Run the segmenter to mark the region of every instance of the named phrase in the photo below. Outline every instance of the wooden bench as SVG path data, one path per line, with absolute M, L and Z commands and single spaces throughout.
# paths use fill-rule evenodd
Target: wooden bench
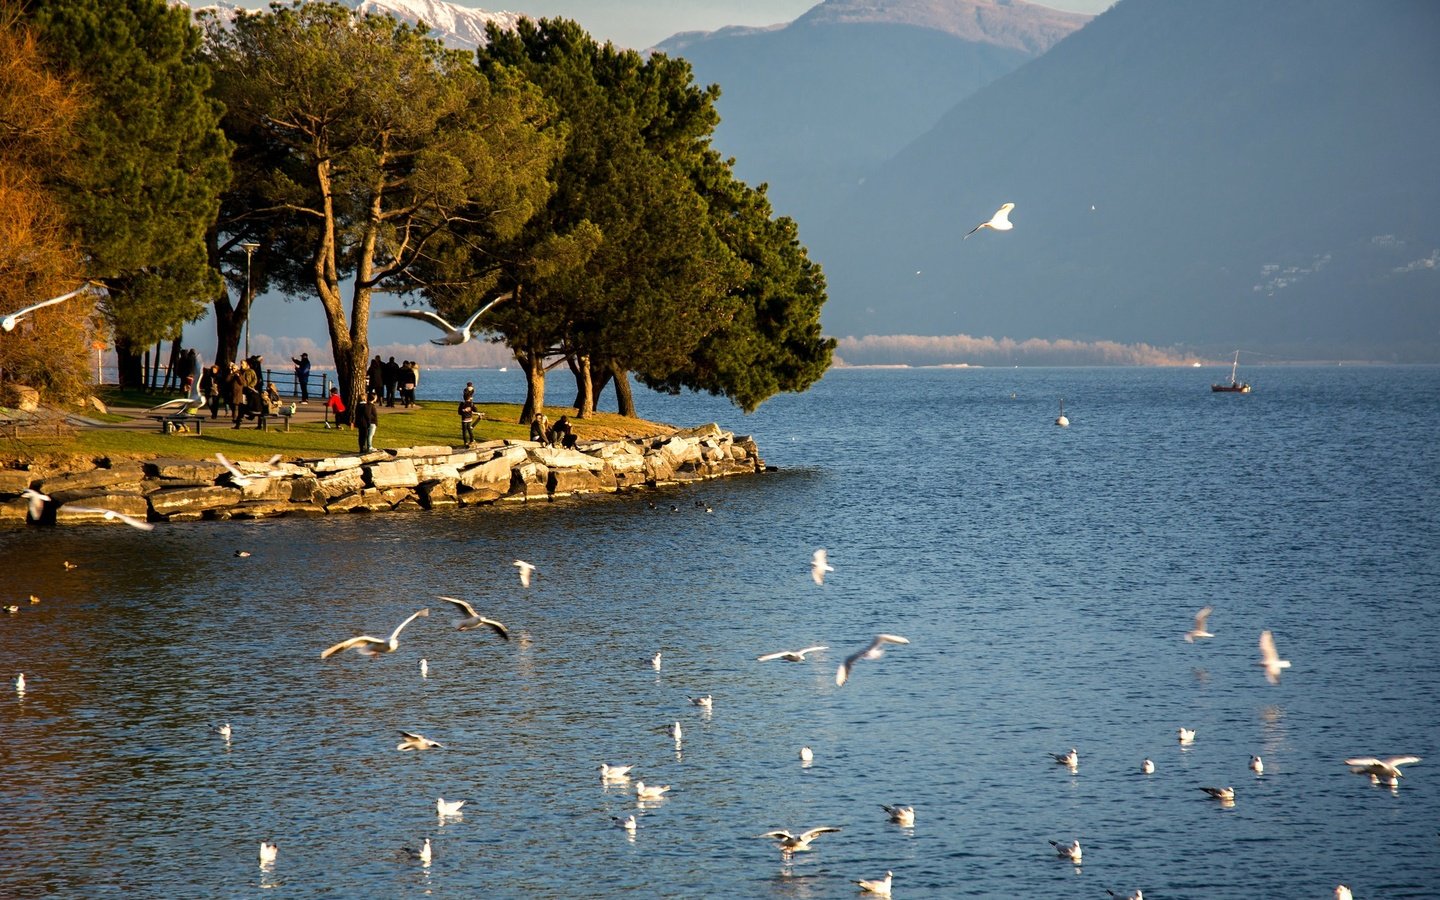
M 188 426 L 193 423 L 195 434 L 202 434 L 204 417 L 186 412 L 171 413 L 150 414 L 149 417 L 159 422 L 162 433 L 175 433 L 189 430 Z

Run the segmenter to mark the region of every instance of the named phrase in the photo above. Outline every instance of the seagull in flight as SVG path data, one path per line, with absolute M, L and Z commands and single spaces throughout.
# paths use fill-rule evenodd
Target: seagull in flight
M 461 599 L 445 596 L 439 596 L 439 599 L 452 603 L 459 607 L 467 614 L 468 618 L 455 622 L 458 631 L 472 630 L 483 626 L 490 629 L 506 641 L 510 640 L 509 632 L 503 624 L 495 620 L 480 615 L 471 604 Z
M 147 521 L 112 510 L 100 508 L 96 508 L 67 504 L 64 508 L 74 512 L 98 514 L 108 521 L 118 521 L 138 530 L 147 531 L 152 531 L 155 526 Z
M 425 750 L 437 748 L 443 749 L 444 745 L 417 733 L 399 731 L 404 739 L 395 747 L 399 751 Z
M 91 288 L 91 283 L 87 281 L 78 288 L 65 294 L 37 303 L 6 315 L 0 319 L 0 329 L 6 332 L 13 331 L 22 317 L 39 309 L 63 302 Z
M 1356 774 L 1368 774 L 1372 776 L 1372 780 L 1382 778 L 1393 780 L 1404 776 L 1399 766 L 1407 765 L 1420 762 L 1422 758 L 1414 756 L 1394 756 L 1382 760 L 1374 757 L 1360 757 L 1345 759 L 1344 763 L 1351 767 L 1351 771 Z
M 522 587 L 529 588 L 532 573 L 536 571 L 536 566 L 525 561 L 521 560 L 515 560 L 513 564 L 519 571 L 519 576 Z
M 860 887 L 862 893 L 868 893 L 885 897 L 891 896 L 893 872 L 888 871 L 883 879 L 871 880 L 855 880 L 854 883 Z
M 507 292 L 488 302 L 474 313 L 459 327 L 453 326 L 437 314 L 427 310 L 388 310 L 383 313 L 390 316 L 411 318 L 426 322 L 445 332 L 444 336 L 430 341 L 433 345 L 444 346 L 453 346 L 467 343 L 472 337 L 472 330 L 479 318 L 496 305 L 513 297 L 513 292 Z
M 822 826 L 807 830 L 797 836 L 786 830 L 776 830 L 764 833 L 760 837 L 776 839 L 783 855 L 787 857 L 794 852 L 809 850 L 811 842 L 821 834 L 835 832 L 840 832 L 840 828 L 828 826 Z
M 1281 670 L 1291 667 L 1291 661 L 1280 659 L 1271 631 L 1266 630 L 1261 633 L 1259 640 L 1261 659 L 1259 663 L 1264 669 L 1267 680 L 1273 685 L 1279 683 Z
M 770 661 L 779 659 L 792 662 L 803 662 L 807 654 L 829 649 L 826 645 L 817 645 L 798 650 L 783 650 L 770 653 L 757 657 L 756 660 L 760 662 Z
M 417 617 L 429 616 L 429 608 L 424 608 L 412 614 L 395 628 L 387 640 L 365 635 L 354 637 L 335 644 L 323 651 L 320 658 L 324 659 L 342 651 L 353 648 L 363 655 L 374 657 L 384 653 L 394 652 L 398 647 L 398 636 L 405 627 Z
M 812 580 L 818 585 L 823 585 L 826 573 L 835 571 L 833 567 L 828 564 L 828 555 L 826 549 L 816 549 L 812 555 L 811 572 Z
M 28 512 L 31 520 L 39 520 L 43 514 L 45 503 L 50 502 L 51 498 L 47 495 L 28 488 L 21 492 L 21 498 L 28 500 Z
M 1215 636 L 1207 630 L 1207 619 L 1213 611 L 1213 607 L 1206 605 L 1195 614 L 1194 623 L 1192 629 L 1184 634 L 1185 641 L 1191 643 L 1198 639 L 1211 638 Z
M 836 686 L 843 686 L 849 678 L 851 669 L 855 663 L 861 660 L 877 660 L 884 655 L 887 644 L 907 644 L 911 642 L 902 636 L 882 633 L 875 636 L 871 644 L 864 649 L 848 657 L 837 670 L 836 679 Z
M 257 478 L 281 477 L 282 473 L 274 467 L 282 458 L 282 454 L 276 454 L 263 464 L 266 471 L 260 474 L 246 474 L 239 471 L 222 453 L 216 452 L 216 458 L 230 475 L 231 483 L 242 488 L 248 485 Z
M 967 238 L 981 229 L 987 227 L 999 231 L 1010 231 L 1014 226 L 1008 219 L 1009 214 L 1015 207 L 1014 203 L 1007 202 L 1000 207 L 990 220 L 981 223 L 966 233 L 962 240 Z

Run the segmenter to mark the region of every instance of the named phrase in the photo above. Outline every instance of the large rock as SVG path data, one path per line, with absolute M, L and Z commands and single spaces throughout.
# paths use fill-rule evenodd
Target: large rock
M 710 423 L 688 429 L 678 431 L 674 434 L 679 437 L 699 440 L 709 438 L 719 438 L 726 433 L 715 423 Z
M 543 447 L 537 447 L 529 452 L 530 458 L 544 465 L 548 468 L 586 469 L 592 472 L 602 472 L 606 465 L 605 460 L 570 449 Z
M 319 491 L 327 501 L 357 493 L 365 487 L 365 479 L 363 469 L 357 467 L 343 469 L 317 478 L 317 487 Z
M 289 486 L 291 491 L 290 502 L 307 504 L 322 503 L 327 497 L 326 493 L 321 489 L 318 478 L 308 473 L 301 476 L 284 480 Z M 323 514 L 323 506 L 320 510 Z
M 393 451 L 397 459 L 414 459 L 420 457 L 432 457 L 441 458 L 450 456 L 453 448 L 447 445 L 432 445 L 403 448 L 398 448 Z
M 117 485 L 138 486 L 145 476 L 142 466 L 137 463 L 125 463 L 111 468 L 98 468 L 87 471 L 51 477 L 42 480 L 37 489 L 50 495 L 71 491 L 86 491 L 96 489 L 112 489 Z
M 346 456 L 326 458 L 309 461 L 306 464 L 309 469 L 318 475 L 327 474 L 357 468 L 362 465 L 365 460 L 359 455 L 348 455 Z
M 147 478 L 158 479 L 168 482 L 168 486 L 200 486 L 214 484 L 217 478 L 226 471 L 219 462 L 205 460 L 167 459 L 160 459 L 145 462 L 141 465 Z
M 35 475 L 29 471 L 17 469 L 0 469 L 0 493 L 9 494 L 18 494 L 30 487 Z
M 416 493 L 420 506 L 426 509 L 433 509 L 439 507 L 454 506 L 458 504 L 458 480 L 451 478 L 423 482 L 416 488 Z
M 417 464 L 415 468 L 417 477 L 420 482 L 443 480 L 458 480 L 461 468 L 456 464 L 431 464 Z
M 615 492 L 617 485 L 614 476 L 605 477 L 603 473 L 598 475 L 586 469 L 550 469 L 546 486 L 549 494 L 553 496 L 561 496 L 572 494 L 607 492 Z
M 512 479 L 512 470 L 515 464 L 505 456 L 501 455 L 492 460 L 474 465 L 459 472 L 456 477 L 465 487 L 475 490 L 498 488 L 503 492 L 507 492 Z
M 193 512 L 234 506 L 241 501 L 241 492 L 235 488 L 218 486 L 190 487 L 169 488 L 151 493 L 147 498 L 151 509 L 156 515 L 165 516 L 179 512 Z
M 14 524 L 25 525 L 28 520 L 28 501 L 21 499 L 0 501 L 0 524 L 16 525 Z
M 654 451 L 644 457 L 644 471 L 645 481 L 652 484 L 664 484 L 671 483 L 674 479 L 675 470 L 668 455 L 662 452 Z
M 283 501 L 288 502 L 292 499 L 293 485 L 289 480 L 281 478 L 260 477 L 251 479 L 240 488 L 243 501 Z
M 0 386 L 0 405 L 11 407 L 23 412 L 34 412 L 39 409 L 40 401 L 39 391 L 30 387 L 12 383 L 8 383 Z
M 510 491 L 507 496 L 526 499 L 549 496 L 548 481 L 548 470 L 542 465 L 532 462 L 526 462 L 513 469 Z
M 414 463 L 408 459 L 398 459 L 388 462 L 379 462 L 366 466 L 367 480 L 371 487 L 381 490 L 393 488 L 413 488 L 419 484 L 419 478 Z

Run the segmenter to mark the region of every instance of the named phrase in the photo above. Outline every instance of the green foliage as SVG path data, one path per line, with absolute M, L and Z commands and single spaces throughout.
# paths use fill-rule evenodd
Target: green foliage
M 24 10 L 52 64 L 85 82 L 90 100 L 75 129 L 80 149 L 73 162 L 53 182 L 87 260 L 89 276 L 106 282 L 113 306 L 107 305 L 119 340 L 142 344 L 175 334 L 183 323 L 203 316 L 203 302 L 219 285 L 204 253 L 204 230 L 215 218 L 219 193 L 229 181 L 229 145 L 219 128 L 220 107 L 206 95 L 211 76 L 199 57 L 199 32 L 190 24 L 188 10 L 157 0 L 31 0 Z

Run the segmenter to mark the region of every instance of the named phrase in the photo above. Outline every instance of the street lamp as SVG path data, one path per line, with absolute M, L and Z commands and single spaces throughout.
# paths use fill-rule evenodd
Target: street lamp
M 249 334 L 250 308 L 253 301 L 253 290 L 251 276 L 251 262 L 254 251 L 261 246 L 258 242 L 251 240 L 240 242 L 240 246 L 246 253 L 247 260 L 246 271 L 246 307 L 244 345 L 244 355 L 247 360 L 250 356 L 249 345 Z

